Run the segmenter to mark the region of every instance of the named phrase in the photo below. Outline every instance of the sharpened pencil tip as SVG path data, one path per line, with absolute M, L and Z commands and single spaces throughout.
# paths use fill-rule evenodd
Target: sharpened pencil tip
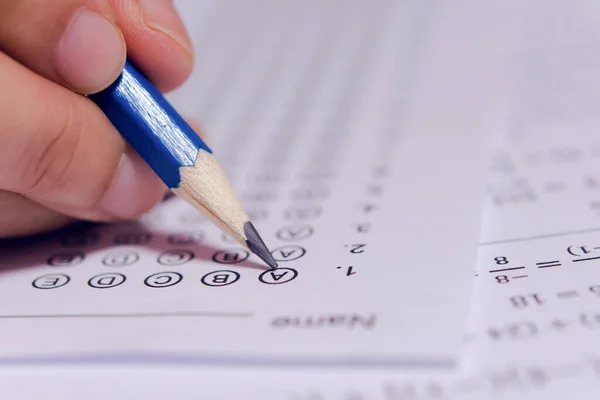
M 262 239 L 251 222 L 249 221 L 244 224 L 244 232 L 246 236 L 246 243 L 251 251 L 264 261 L 267 265 L 273 269 L 277 269 L 278 264 Z

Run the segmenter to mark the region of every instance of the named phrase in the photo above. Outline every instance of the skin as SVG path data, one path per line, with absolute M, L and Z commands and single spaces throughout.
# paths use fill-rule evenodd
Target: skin
M 118 76 L 128 55 L 161 91 L 167 92 L 181 85 L 191 72 L 194 59 L 189 37 L 171 1 L 165 0 L 0 0 L 0 237 L 22 236 L 52 230 L 76 220 L 111 221 L 134 219 L 151 209 L 165 194 L 166 187 L 135 152 L 126 146 L 122 138 L 99 109 L 83 95 L 97 92 L 109 86 Z

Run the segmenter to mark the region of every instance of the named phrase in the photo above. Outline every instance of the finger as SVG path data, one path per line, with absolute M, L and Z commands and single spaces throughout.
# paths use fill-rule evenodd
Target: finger
M 122 31 L 127 43 L 128 55 L 132 60 L 163 93 L 172 90 L 181 85 L 192 71 L 194 57 L 189 37 L 184 26 L 173 5 L 171 0 L 111 0 L 118 24 Z
M 32 200 L 56 211 L 78 218 L 93 220 L 107 220 L 135 218 L 150 209 L 161 197 L 165 187 L 147 165 L 131 150 L 124 152 L 125 146 L 123 140 L 102 112 L 91 101 L 45 79 L 28 70 L 0 52 L 0 93 L 10 93 L 12 96 L 0 96 L 0 189 L 21 193 Z
M 108 0 L 0 0 L 0 48 L 18 61 L 45 77 L 81 93 L 93 93 L 103 89 L 116 79 L 123 67 L 126 56 L 126 46 L 122 33 L 115 23 L 116 17 Z
M 4 210 L 0 214 L 0 238 L 15 237 L 36 234 L 48 232 L 77 221 L 74 218 L 55 211 L 30 200 L 22 195 L 11 192 L 0 190 L 0 210 Z M 186 120 L 195 131 L 207 142 L 206 133 L 202 130 L 198 121 L 192 118 L 186 118 Z M 173 194 L 170 190 L 163 194 Z M 133 158 L 138 155 L 132 154 Z M 123 191 L 119 188 L 118 192 Z M 120 201 L 117 197 L 116 202 Z
M 170 0 L 158 0 L 0 0 L 0 48 L 25 65 L 51 80 L 85 94 L 97 92 L 110 84 L 118 75 L 123 66 L 126 50 L 123 33 L 127 41 L 127 46 L 130 57 L 162 91 L 169 91 L 180 85 L 190 73 L 193 65 L 193 53 L 188 34 Z M 120 31 L 114 23 L 115 20 L 120 27 Z
M 49 209 L 21 195 L 11 192 L 0 190 L 0 210 L 4 210 L 0 214 L 0 238 L 23 236 L 51 231 L 73 222 L 73 218 Z

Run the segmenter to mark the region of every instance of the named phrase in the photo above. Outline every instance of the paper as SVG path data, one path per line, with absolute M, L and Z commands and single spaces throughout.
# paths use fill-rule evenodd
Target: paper
M 598 213 L 600 168 L 599 106 L 600 102 L 600 20 L 597 6 L 594 2 L 520 1 L 516 3 L 503 2 L 504 11 L 491 9 L 506 35 L 514 35 L 513 49 L 502 59 L 506 74 L 498 85 L 496 114 L 488 127 L 496 139 L 491 153 L 482 235 L 476 272 L 471 321 L 465 340 L 462 369 L 456 373 L 442 374 L 427 368 L 405 372 L 376 368 L 358 372 L 352 369 L 280 368 L 198 368 L 96 367 L 84 372 L 80 370 L 40 368 L 38 376 L 48 387 L 30 393 L 44 394 L 66 390 L 73 394 L 88 394 L 81 389 L 93 385 L 98 376 L 111 379 L 112 388 L 122 393 L 192 398 L 199 391 L 211 398 L 248 398 L 298 400 L 459 400 L 476 399 L 531 400 L 594 399 L 600 388 L 599 313 L 600 222 Z M 16 384 L 27 382 L 27 371 L 15 373 Z M 74 379 L 82 385 L 73 387 L 67 384 Z
M 598 336 L 600 329 L 599 279 L 600 257 L 600 216 L 598 212 L 600 165 L 600 109 L 600 9 L 596 3 L 583 1 L 565 3 L 560 1 L 521 1 L 502 3 L 511 12 L 499 13 L 498 20 L 507 24 L 503 31 L 514 37 L 513 49 L 503 61 L 506 74 L 496 95 L 498 115 L 492 130 L 496 139 L 489 161 L 490 165 L 470 327 L 465 338 L 464 363 L 460 372 L 446 375 L 424 370 L 407 373 L 376 371 L 359 374 L 342 370 L 328 375 L 320 371 L 280 373 L 280 385 L 269 385 L 263 374 L 261 390 L 256 389 L 258 377 L 245 378 L 240 370 L 235 376 L 224 374 L 211 386 L 211 393 L 219 393 L 217 384 L 236 378 L 268 399 L 319 400 L 363 399 L 376 400 L 490 399 L 519 400 L 595 399 L 600 388 L 600 359 Z
M 390 369 L 374 368 L 358 371 L 352 368 L 228 368 L 162 365 L 146 366 L 40 367 L 32 372 L 31 368 L 14 371 L 10 376 L 12 387 L 21 388 L 34 377 L 37 384 L 25 393 L 50 398 L 93 396 L 99 398 L 115 393 L 131 396 L 194 398 L 197 392 L 214 399 L 257 398 L 268 400 L 479 400 L 484 399 L 527 400 L 591 399 L 600 390 L 600 355 L 598 351 L 599 311 L 598 301 L 600 236 L 598 215 L 600 160 L 599 114 L 600 22 L 598 6 L 592 1 L 519 1 L 484 5 L 489 11 L 472 20 L 489 27 L 480 32 L 500 32 L 510 50 L 496 48 L 498 42 L 489 45 L 505 55 L 497 60 L 505 73 L 496 75 L 494 114 L 486 128 L 494 138 L 493 150 L 487 157 L 490 165 L 478 262 L 475 271 L 471 321 L 465 337 L 461 369 L 457 372 L 441 374 L 428 368 L 415 369 L 405 372 Z M 470 8 L 456 6 L 458 15 L 466 12 Z M 106 384 L 97 387 L 98 379 Z
M 468 309 L 479 228 L 486 139 L 471 114 L 484 110 L 486 86 L 467 88 L 458 100 L 456 73 L 469 74 L 468 61 L 459 57 L 440 66 L 432 62 L 444 50 L 445 9 L 434 3 L 358 3 L 342 7 L 334 1 L 317 5 L 232 2 L 205 4 L 183 3 L 182 14 L 197 19 L 190 32 L 196 43 L 199 66 L 187 85 L 171 97 L 183 112 L 200 120 L 251 217 L 282 267 L 272 272 L 178 199 L 167 200 L 139 222 L 114 226 L 95 226 L 83 231 L 63 232 L 38 241 L 5 243 L 1 257 L 0 294 L 0 362 L 12 364 L 65 361 L 146 362 L 332 366 L 336 365 L 451 368 L 457 363 Z
M 598 213 L 600 161 L 599 113 L 600 79 L 600 22 L 598 7 L 594 2 L 521 1 L 502 3 L 502 9 L 489 8 L 504 35 L 512 36 L 512 49 L 501 62 L 506 73 L 497 86 L 495 114 L 488 127 L 496 140 L 488 159 L 490 165 L 481 242 L 476 272 L 471 321 L 465 340 L 462 368 L 457 373 L 441 374 L 426 368 L 406 372 L 374 368 L 358 372 L 354 369 L 296 368 L 207 368 L 188 366 L 173 367 L 115 366 L 44 368 L 16 371 L 10 376 L 15 387 L 23 387 L 34 375 L 38 385 L 26 392 L 47 398 L 64 398 L 65 392 L 76 398 L 91 393 L 85 389 L 94 386 L 93 397 L 116 392 L 130 396 L 194 398 L 196 392 L 215 399 L 248 398 L 298 400 L 466 400 L 470 399 L 533 400 L 592 399 L 600 389 L 600 355 L 598 351 L 600 263 L 600 217 Z M 99 377 L 110 383 L 97 387 Z

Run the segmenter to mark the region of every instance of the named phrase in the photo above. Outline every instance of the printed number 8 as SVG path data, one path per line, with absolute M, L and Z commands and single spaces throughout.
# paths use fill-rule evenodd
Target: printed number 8
M 494 260 L 497 265 L 503 265 L 508 264 L 509 261 L 508 261 L 507 257 L 495 257 Z

